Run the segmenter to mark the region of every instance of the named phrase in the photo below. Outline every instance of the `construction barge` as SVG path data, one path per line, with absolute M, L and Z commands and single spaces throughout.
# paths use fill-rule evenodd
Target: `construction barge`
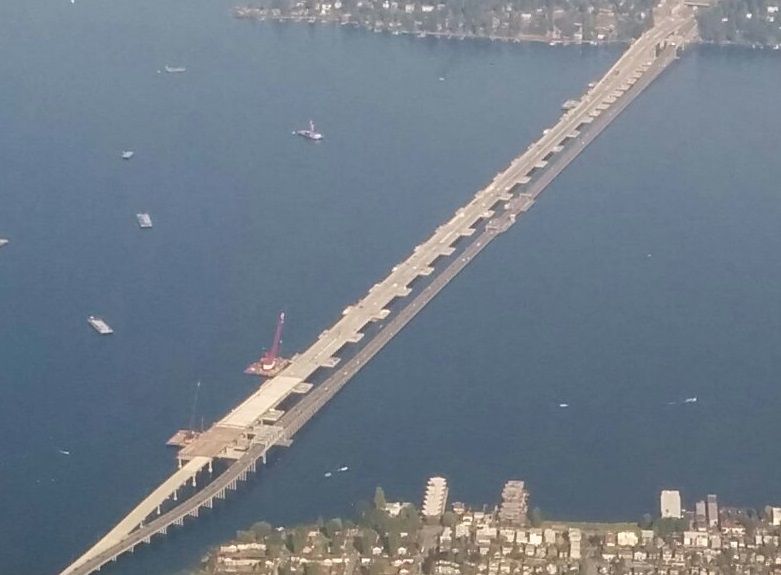
M 112 328 L 101 318 L 96 316 L 90 315 L 87 320 L 91 327 L 101 335 L 109 335 L 114 333 Z
M 282 371 L 290 364 L 290 360 L 280 356 L 281 339 L 283 331 L 285 318 L 285 314 L 283 311 L 279 316 L 276 327 L 273 343 L 271 348 L 265 352 L 259 360 L 250 364 L 243 372 L 248 375 L 266 377 L 273 377 L 277 375 Z

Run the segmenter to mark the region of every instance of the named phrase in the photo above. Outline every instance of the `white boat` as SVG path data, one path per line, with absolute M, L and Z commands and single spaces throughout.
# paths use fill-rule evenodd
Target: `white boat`
M 567 403 L 560 403 L 559 406 L 561 408 L 568 408 L 569 406 L 569 404 Z
M 67 456 L 71 456 L 70 451 L 61 449 L 58 449 L 58 452 L 63 455 Z
M 186 72 L 186 67 L 177 67 L 165 65 L 164 69 L 166 73 L 182 73 Z
M 324 475 L 324 477 L 328 478 L 332 476 L 332 473 L 330 472 L 326 472 Z
M 121 152 L 121 158 L 124 160 L 130 160 L 134 155 L 134 151 L 130 150 L 126 150 Z
M 0 247 L 2 247 L 8 244 L 9 242 L 9 240 L 2 238 L 0 238 Z
M 90 315 L 87 321 L 98 333 L 102 335 L 106 335 L 113 334 L 113 329 L 101 318 L 96 316 Z
M 695 395 L 694 397 L 685 398 L 684 403 L 696 403 L 698 399 Z
M 300 136 L 312 141 L 319 141 L 323 139 L 323 135 L 316 130 L 314 122 L 310 120 L 309 125 L 309 129 L 304 129 L 293 131 L 293 135 Z
M 347 466 L 341 466 L 338 471 L 343 472 L 345 472 L 349 470 L 349 467 Z
M 153 227 L 152 221 L 150 215 L 147 213 L 137 213 L 136 217 L 139 227 L 143 229 L 148 229 Z

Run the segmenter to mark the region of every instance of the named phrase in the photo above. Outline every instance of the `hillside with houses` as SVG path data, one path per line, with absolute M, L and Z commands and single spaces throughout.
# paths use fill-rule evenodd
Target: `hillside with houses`
M 700 35 L 703 41 L 716 44 L 732 44 L 756 47 L 768 47 L 781 51 L 781 2 L 777 0 L 723 0 L 711 8 L 698 11 L 698 23 Z
M 252 4 L 234 7 L 234 16 L 244 19 L 334 23 L 357 26 L 379 32 L 455 38 L 484 38 L 509 41 L 540 41 L 553 44 L 586 43 L 597 44 L 632 41 L 652 24 L 654 0 L 447 0 L 443 2 L 402 0 L 262 0 Z M 698 21 L 703 42 L 719 44 L 730 44 L 780 49 L 781 45 L 781 17 L 779 13 L 779 0 L 721 0 L 710 5 L 710 0 L 692 0 L 698 11 Z
M 239 533 L 235 540 L 217 547 L 205 559 L 197 575 L 265 574 L 269 575 L 773 575 L 781 574 L 781 508 L 769 506 L 760 511 L 723 505 L 715 494 L 708 495 L 686 510 L 678 490 L 665 490 L 660 493 L 658 514 L 644 516 L 639 522 L 605 523 L 544 520 L 539 509 L 529 508 L 529 494 L 523 480 L 511 480 L 505 484 L 499 505 L 472 508 L 458 502 L 448 503 L 449 493 L 446 478 L 430 478 L 419 510 L 410 502 L 388 502 L 379 487 L 372 503 L 357 503 L 355 520 L 333 519 L 290 528 L 276 527 L 262 521 Z
M 466 38 L 473 37 L 522 41 L 532 40 L 559 43 L 593 43 L 624 42 L 640 35 L 652 22 L 652 0 L 613 1 L 609 0 L 514 0 L 502 2 L 494 0 L 451 0 L 435 3 L 398 0 L 269 0 L 265 3 L 235 7 L 234 15 L 239 18 L 305 21 L 314 22 L 321 21 L 354 25 L 383 32 Z

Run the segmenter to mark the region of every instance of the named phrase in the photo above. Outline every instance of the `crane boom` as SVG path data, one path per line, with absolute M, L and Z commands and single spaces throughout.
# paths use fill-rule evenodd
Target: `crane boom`
M 266 352 L 263 357 L 263 363 L 273 364 L 279 356 L 285 318 L 285 313 L 281 311 L 277 323 L 273 343 L 271 349 Z

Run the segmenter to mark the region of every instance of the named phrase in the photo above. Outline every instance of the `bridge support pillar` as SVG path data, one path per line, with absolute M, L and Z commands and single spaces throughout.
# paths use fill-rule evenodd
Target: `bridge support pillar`
M 178 501 L 178 492 L 179 491 L 175 490 L 173 492 L 173 501 Z
M 210 475 L 214 472 L 213 471 L 212 461 L 210 460 L 208 464 L 208 471 Z
M 265 466 L 267 463 L 267 454 L 265 451 L 262 456 L 262 461 Z
M 157 507 L 157 515 L 160 515 L 161 513 L 161 507 L 159 504 Z
M 196 477 L 197 476 L 193 475 L 192 480 L 192 487 L 197 487 L 196 481 Z

